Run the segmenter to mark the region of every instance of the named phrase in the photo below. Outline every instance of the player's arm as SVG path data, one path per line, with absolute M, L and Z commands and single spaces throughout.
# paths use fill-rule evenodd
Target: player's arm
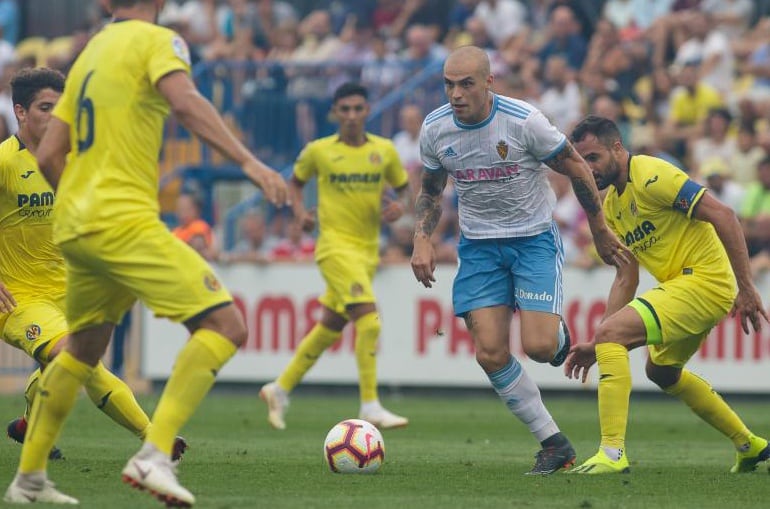
M 590 168 L 583 158 L 575 151 L 570 142 L 566 141 L 562 149 L 544 162 L 553 170 L 570 178 L 573 190 L 580 204 L 585 211 L 597 251 L 605 263 L 616 266 L 622 263 L 626 263 L 633 257 L 608 227 L 605 220 L 597 187 Z
M 180 70 L 169 73 L 159 79 L 156 84 L 158 90 L 168 102 L 174 114 L 186 128 L 197 135 L 220 152 L 238 164 L 253 183 L 262 189 L 269 202 L 278 205 L 284 205 L 287 201 L 288 190 L 283 177 L 258 159 L 234 136 L 212 104 L 199 93 L 188 74 Z
M 639 267 L 638 262 L 634 256 L 629 262 L 616 266 L 616 274 L 607 299 L 607 307 L 604 315 L 603 320 L 614 314 L 632 301 L 636 294 L 639 282 Z
M 405 212 L 408 208 L 411 200 L 411 194 L 409 189 L 408 181 L 407 183 L 393 190 L 396 196 L 395 200 L 386 194 L 383 197 L 382 217 L 386 222 L 391 223 L 398 220 Z
M 438 223 L 442 213 L 441 199 L 443 191 L 446 186 L 448 175 L 444 168 L 436 170 L 422 169 L 422 185 L 415 204 L 415 226 L 413 254 L 411 260 L 412 269 L 418 281 L 428 288 L 432 287 L 431 283 L 435 281 L 434 273 L 435 267 L 435 254 L 431 240 L 432 235 Z
M 70 130 L 68 124 L 55 116 L 51 116 L 49 120 L 44 134 L 39 144 L 37 151 L 35 155 L 41 172 L 54 190 L 58 189 L 58 184 L 66 164 L 66 157 L 70 150 Z
M 289 195 L 295 220 L 299 221 L 303 231 L 310 233 L 315 229 L 316 224 L 315 213 L 311 210 L 307 210 L 304 203 L 304 187 L 306 182 L 293 174 L 289 180 Z
M 725 249 L 737 281 L 739 293 L 736 297 L 732 312 L 733 317 L 739 313 L 743 331 L 749 334 L 748 319 L 757 332 L 761 327 L 760 317 L 764 317 L 765 321 L 770 321 L 761 301 L 761 297 L 753 282 L 749 265 L 748 251 L 742 229 L 736 215 L 732 210 L 709 193 L 705 192 L 698 203 L 694 204 L 693 218 L 708 222 L 712 224 Z

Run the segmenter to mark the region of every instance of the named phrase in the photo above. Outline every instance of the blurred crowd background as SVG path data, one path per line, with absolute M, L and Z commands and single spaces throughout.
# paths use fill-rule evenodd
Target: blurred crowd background
M 392 138 L 411 177 L 412 192 L 418 192 L 420 166 L 417 139 L 423 117 L 444 102 L 441 74 L 442 60 L 453 47 L 470 44 L 486 48 L 491 60 L 496 92 L 532 102 L 567 134 L 582 116 L 592 113 L 613 119 L 621 129 L 627 147 L 634 153 L 654 155 L 673 162 L 735 210 L 743 224 L 755 274 L 770 267 L 770 0 L 175 0 L 168 0 L 159 22 L 178 31 L 191 45 L 196 82 L 253 151 L 289 176 L 292 162 L 306 142 L 336 130 L 328 114 L 331 92 L 344 81 L 358 80 L 370 89 L 372 109 L 368 130 Z M 270 209 L 235 170 L 209 152 L 170 119 L 161 161 L 161 203 L 170 227 L 212 261 L 258 263 L 311 261 L 315 239 L 298 228 L 287 211 Z M 11 135 L 17 127 L 7 85 L 10 75 L 22 66 L 46 65 L 66 71 L 92 35 L 110 20 L 102 0 L 0 0 L 0 135 Z M 568 264 L 588 269 L 598 265 L 585 218 L 567 179 L 553 173 L 551 182 L 558 199 L 555 215 L 562 232 Z M 407 263 L 411 254 L 412 214 L 382 229 L 382 263 Z M 434 238 L 440 262 L 456 261 L 456 198 L 450 184 L 445 195 L 444 215 Z

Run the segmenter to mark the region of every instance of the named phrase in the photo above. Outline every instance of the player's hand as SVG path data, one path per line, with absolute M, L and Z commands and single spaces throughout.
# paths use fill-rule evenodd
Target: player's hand
M 310 210 L 305 210 L 298 218 L 301 228 L 304 232 L 309 233 L 313 232 L 316 226 L 315 208 Z
M 411 259 L 411 265 L 416 278 L 421 283 L 427 288 L 432 288 L 432 283 L 436 281 L 434 276 L 435 266 L 435 251 L 430 240 L 422 237 L 415 237 L 414 242 L 413 251 Z
M 272 204 L 279 207 L 290 204 L 288 188 L 286 181 L 281 174 L 262 164 L 255 160 L 247 163 L 243 166 L 243 170 L 252 181 L 256 185 L 262 190 L 267 200 Z
M 579 379 L 585 384 L 587 377 L 590 368 L 596 363 L 595 343 L 579 343 L 572 346 L 565 362 L 565 375 L 571 379 Z
M 381 213 L 382 219 L 387 222 L 391 223 L 399 219 L 404 213 L 404 206 L 400 201 L 396 201 L 387 196 L 384 196 L 382 202 L 383 203 Z
M 759 294 L 753 284 L 750 288 L 744 289 L 739 289 L 738 293 L 735 299 L 731 314 L 733 317 L 739 315 L 742 328 L 746 335 L 750 333 L 748 321 L 750 321 L 754 331 L 760 331 L 762 323 L 760 318 L 764 318 L 765 322 L 770 322 L 768 315 L 764 308 Z
M 593 233 L 593 237 L 596 248 L 599 255 L 606 264 L 614 266 L 619 266 L 630 262 L 633 255 L 620 241 L 616 235 L 608 228 L 604 228 Z
M 4 284 L 0 281 L 0 312 L 5 313 L 10 313 L 15 308 L 17 304 L 13 296 Z

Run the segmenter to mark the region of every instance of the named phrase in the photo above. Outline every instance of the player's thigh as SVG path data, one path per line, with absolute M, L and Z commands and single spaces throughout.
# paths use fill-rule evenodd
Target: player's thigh
M 716 283 L 693 276 L 680 276 L 642 294 L 637 299 L 652 311 L 657 320 L 660 332 L 657 337 L 647 337 L 650 348 L 650 360 L 657 365 L 682 367 L 691 358 L 711 329 L 725 317 L 731 308 L 734 297 L 731 285 Z
M 135 237 L 124 243 L 124 254 L 114 253 L 109 266 L 110 277 L 127 289 L 159 317 L 165 317 L 177 322 L 196 321 L 209 312 L 227 305 L 233 300 L 228 291 L 220 282 L 210 266 L 195 250 L 175 236 L 160 223 L 158 227 L 148 228 L 144 234 Z
M 511 261 L 511 269 L 513 284 L 513 291 L 516 308 L 527 311 L 538 311 L 562 315 L 563 294 L 562 279 L 564 256 L 562 244 L 557 228 L 554 223 L 550 230 L 534 236 L 511 239 L 505 244 L 505 254 Z
M 464 317 L 467 312 L 478 309 L 496 306 L 507 306 L 513 308 L 512 281 L 509 271 L 504 264 L 504 260 L 500 248 L 500 241 L 496 239 L 490 239 L 472 240 L 461 237 L 458 247 L 458 254 L 459 262 L 458 271 L 453 283 L 452 297 L 455 316 Z
M 347 308 L 353 304 L 376 303 L 376 298 L 373 287 L 373 279 L 376 266 L 372 261 L 376 257 L 368 257 L 356 251 L 332 253 L 317 262 L 326 284 L 326 291 L 318 300 L 325 306 L 337 314 L 347 317 Z
M 478 358 L 489 357 L 498 357 L 507 361 L 510 350 L 510 327 L 513 310 L 508 305 L 484 307 L 471 310 L 465 314 L 465 322 L 473 341 Z
M 69 240 L 61 245 L 67 269 L 66 318 L 71 332 L 76 332 L 91 327 L 108 323 L 113 324 L 119 323 L 126 311 L 131 307 L 135 300 L 134 296 L 125 288 L 110 277 L 107 264 L 101 257 L 100 247 L 101 238 L 97 235 L 90 235 Z
M 67 335 L 68 327 L 61 304 L 47 301 L 21 303 L 9 314 L 5 318 L 2 327 L 2 339 L 8 344 L 24 351 L 31 357 L 43 364 L 47 364 L 49 354 L 53 347 Z

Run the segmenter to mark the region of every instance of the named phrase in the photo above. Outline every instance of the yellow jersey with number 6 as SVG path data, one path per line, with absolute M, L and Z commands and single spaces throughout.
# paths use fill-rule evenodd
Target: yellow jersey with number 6
M 163 123 L 169 112 L 169 105 L 156 88 L 157 81 L 170 73 L 180 71 L 190 73 L 189 51 L 183 39 L 172 30 L 139 20 L 124 20 L 111 23 L 94 36 L 75 62 L 67 78 L 64 92 L 52 114 L 70 126 L 71 153 L 58 188 L 54 225 L 54 241 L 60 243 L 82 235 L 105 230 L 117 224 L 144 218 L 157 219 L 159 213 L 158 196 L 158 158 L 161 147 Z

